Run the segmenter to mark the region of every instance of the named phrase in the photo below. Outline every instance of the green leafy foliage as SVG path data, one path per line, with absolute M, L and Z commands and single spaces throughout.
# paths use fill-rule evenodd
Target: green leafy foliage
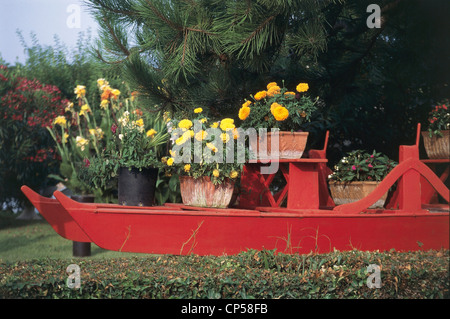
M 397 164 L 396 162 L 390 159 L 385 155 L 374 150 L 371 154 L 363 150 L 355 150 L 347 153 L 334 167 L 334 171 L 329 177 L 330 180 L 343 181 L 341 182 L 362 181 L 381 181 Z
M 327 254 L 287 255 L 269 250 L 258 251 L 249 250 L 234 256 L 184 256 L 152 255 L 140 257 L 93 260 L 86 259 L 68 260 L 45 259 L 4 263 L 0 262 L 0 270 L 3 275 L 0 281 L 0 295 L 6 298 L 61 299 L 93 298 L 114 299 L 148 298 L 153 299 L 314 299 L 389 299 L 449 299 L 449 250 L 400 253 L 394 251 L 386 252 L 364 252 L 355 250 L 346 252 L 335 251 Z M 74 263 L 79 265 L 81 272 L 81 289 L 69 289 L 66 284 L 68 275 L 65 271 L 68 265 Z M 370 275 L 367 267 L 372 264 L 378 265 L 380 268 L 381 288 L 371 288 L 366 285 Z

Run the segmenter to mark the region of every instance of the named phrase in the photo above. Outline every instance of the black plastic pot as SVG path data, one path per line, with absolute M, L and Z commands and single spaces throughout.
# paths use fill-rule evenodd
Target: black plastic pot
M 135 168 L 119 167 L 118 186 L 118 200 L 120 205 L 129 206 L 152 206 L 154 203 L 155 192 L 158 175 L 158 169 L 152 168 L 143 168 L 142 170 Z
M 73 246 L 72 250 L 74 258 L 75 257 L 82 257 L 91 256 L 91 243 L 89 242 L 81 242 L 73 241 Z M 95 196 L 91 195 L 70 195 L 71 199 L 72 199 L 78 202 L 89 203 L 94 203 Z

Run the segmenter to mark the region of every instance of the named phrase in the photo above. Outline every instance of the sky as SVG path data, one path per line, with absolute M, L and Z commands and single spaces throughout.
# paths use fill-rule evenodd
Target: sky
M 58 35 L 59 39 L 69 48 L 74 47 L 81 31 L 86 34 L 90 28 L 92 37 L 96 37 L 97 33 L 97 24 L 89 12 L 87 7 L 83 0 L 0 0 L 0 55 L 8 64 L 15 64 L 16 61 L 25 62 L 24 49 L 15 30 L 21 30 L 23 36 L 27 45 L 31 46 L 31 41 L 30 32 L 35 32 L 39 44 L 52 46 L 55 44 L 54 39 L 54 35 Z

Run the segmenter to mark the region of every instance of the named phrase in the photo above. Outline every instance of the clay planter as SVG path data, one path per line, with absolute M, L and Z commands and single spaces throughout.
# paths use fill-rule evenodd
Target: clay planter
M 118 201 L 120 205 L 129 206 L 152 206 L 154 203 L 154 199 L 156 186 L 156 182 L 158 177 L 158 169 L 152 168 L 145 168 L 141 170 L 134 168 L 131 169 L 124 167 L 119 168 L 118 189 Z
M 193 177 L 185 176 L 180 176 L 180 188 L 183 204 L 192 206 L 201 207 L 226 208 L 230 203 L 234 189 L 234 181 L 226 179 L 223 183 L 216 185 L 215 186 L 209 177 L 202 177 L 195 179 Z
M 427 154 L 430 159 L 446 159 L 450 158 L 450 130 L 444 130 L 440 132 L 444 135 L 442 137 L 434 135 L 431 138 L 428 131 L 422 131 L 422 135 L 424 142 L 425 149 Z
M 297 132 L 283 131 L 281 132 L 266 132 L 268 134 L 258 135 L 256 142 L 250 139 L 250 150 L 254 152 L 258 150 L 257 159 L 296 159 L 301 158 L 305 149 L 309 132 Z M 278 135 L 279 140 L 278 147 L 278 154 L 275 149 L 272 154 L 271 145 L 271 141 L 273 135 Z
M 357 201 L 367 196 L 378 186 L 379 182 L 369 181 L 357 181 L 344 183 L 344 182 L 329 181 L 330 190 L 332 198 L 336 205 L 340 205 L 349 203 Z M 381 208 L 384 206 L 388 193 L 386 193 L 375 203 L 368 208 Z

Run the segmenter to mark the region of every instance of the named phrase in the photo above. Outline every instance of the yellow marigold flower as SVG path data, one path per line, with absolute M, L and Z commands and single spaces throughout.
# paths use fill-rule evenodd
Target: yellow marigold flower
M 211 125 L 209 126 L 212 128 L 218 128 L 219 124 L 219 122 L 215 122 Z
M 85 146 L 88 145 L 89 141 L 81 136 L 77 136 L 76 139 L 76 143 L 77 147 L 80 147 L 82 152 L 83 151 L 85 150 Z
M 267 96 L 271 97 L 277 94 L 280 94 L 281 88 L 279 86 L 275 85 L 273 86 L 271 86 L 269 90 L 268 88 L 267 95 Z
M 281 107 L 283 106 L 278 103 L 274 102 L 275 103 L 272 103 L 270 108 L 272 115 L 273 113 L 275 108 L 280 107 Z
M 61 125 L 59 126 L 63 127 L 66 127 L 67 120 L 66 119 L 64 116 L 58 116 L 54 119 L 53 124 Z
M 136 121 L 135 124 L 140 127 L 143 127 L 144 125 L 143 119 L 140 119 Z
M 146 136 L 148 137 L 152 137 L 158 132 L 152 128 L 153 129 L 151 129 L 146 132 Z
M 205 145 L 213 151 L 216 152 L 219 150 L 211 143 L 208 143 Z
M 180 121 L 178 125 L 179 128 L 189 129 L 191 128 L 193 124 L 190 120 L 186 119 L 184 119 Z
M 77 94 L 77 98 L 79 98 L 84 97 L 86 93 L 86 89 L 85 86 L 80 85 L 76 85 L 78 86 L 74 89 L 74 93 Z
M 267 86 L 268 91 L 271 87 L 276 86 L 277 86 L 277 83 L 275 82 L 270 82 Z
M 289 91 L 287 92 L 285 92 L 284 95 L 286 97 L 295 97 L 295 92 Z
M 223 142 L 226 143 L 230 140 L 230 136 L 226 133 L 222 133 L 220 136 Z
M 301 93 L 304 92 L 308 91 L 309 87 L 310 86 L 306 83 L 299 83 L 296 88 L 297 91 Z
M 214 169 L 213 172 L 213 176 L 215 177 L 219 177 L 220 175 L 220 173 L 218 169 Z
M 166 163 L 167 163 L 168 166 L 172 166 L 174 161 L 174 157 L 173 159 L 172 157 L 168 159 Z
M 185 166 L 184 164 L 184 170 L 185 172 L 189 172 L 191 168 L 191 165 L 190 164 L 186 164 Z
M 247 106 L 245 107 L 249 107 L 252 103 L 251 101 L 247 100 L 246 102 L 242 104 L 242 107 Z
M 178 145 L 180 145 L 186 142 L 186 139 L 184 135 L 182 135 L 182 136 L 175 140 L 175 143 Z
M 254 96 L 255 100 L 259 101 L 260 100 L 266 97 L 267 95 L 267 91 L 261 91 L 257 92 Z
M 239 173 L 237 171 L 233 170 L 230 174 L 230 178 L 234 178 L 233 179 L 238 177 Z
M 207 122 L 207 118 L 203 118 L 199 121 L 202 123 L 206 123 Z
M 239 111 L 239 115 L 238 113 L 239 119 L 244 120 L 249 116 L 250 112 L 250 108 L 247 106 L 242 106 L 240 110 Z
M 194 108 L 194 113 L 200 113 L 204 110 L 201 108 L 196 108 L 195 110 Z
M 230 118 L 224 118 L 220 123 L 220 128 L 224 131 L 228 130 L 229 129 L 235 129 L 234 120 Z
M 202 130 L 200 131 L 195 134 L 195 138 L 199 141 L 200 141 L 204 140 L 207 136 L 208 135 L 206 131 L 204 130 Z
M 275 107 L 272 113 L 276 120 L 279 121 L 283 121 L 289 116 L 289 112 L 286 108 L 282 106 Z
M 234 128 L 232 132 L 233 133 L 233 137 L 236 141 L 239 137 L 239 133 L 237 128 Z

